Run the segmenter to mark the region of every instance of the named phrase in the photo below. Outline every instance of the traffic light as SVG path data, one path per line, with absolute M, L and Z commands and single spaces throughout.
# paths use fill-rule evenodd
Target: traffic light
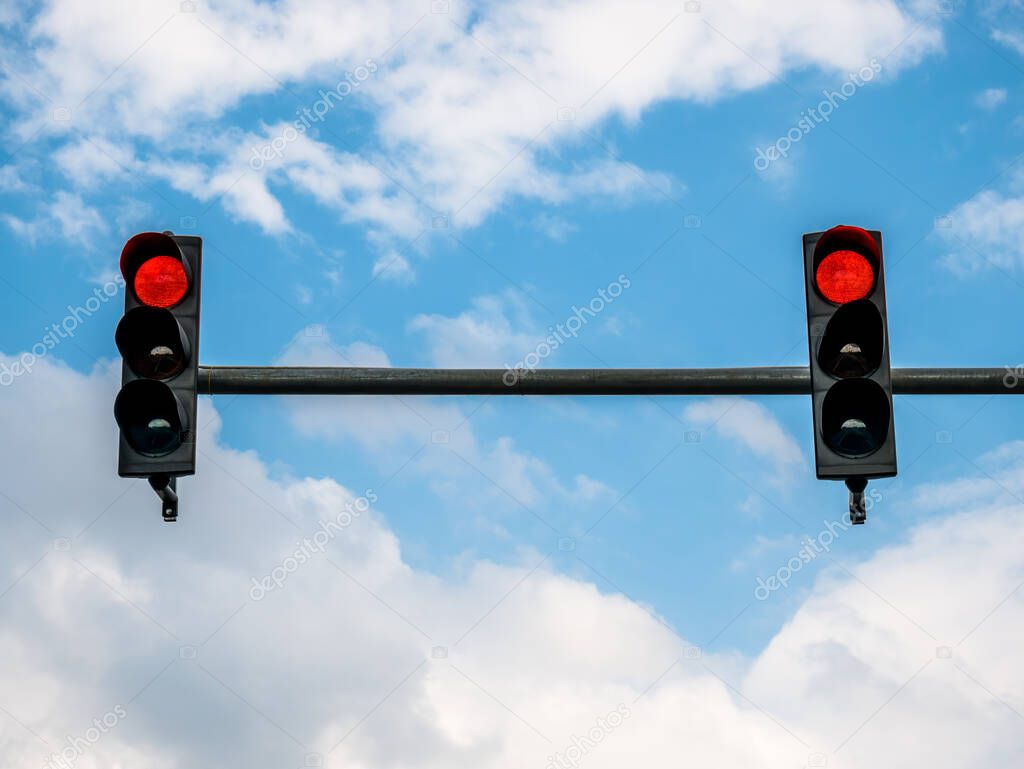
M 117 327 L 114 338 L 123 359 L 121 389 L 115 401 L 114 415 L 120 429 L 119 470 L 120 477 L 146 477 L 163 502 L 164 520 L 175 520 L 177 512 L 176 477 L 195 473 L 195 464 L 202 242 L 199 237 L 147 232 L 135 235 L 124 246 L 119 264 L 126 283 L 125 313 Z
M 868 478 L 893 476 L 897 473 L 881 233 L 845 225 L 803 236 L 811 385 L 817 478 L 845 480 L 850 492 L 850 512 L 853 523 L 863 523 L 866 518 L 864 491 Z

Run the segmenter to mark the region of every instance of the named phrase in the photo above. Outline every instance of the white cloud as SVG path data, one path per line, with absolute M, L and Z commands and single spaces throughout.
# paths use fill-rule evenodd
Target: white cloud
M 613 491 L 601 482 L 579 473 L 568 482 L 560 479 L 544 461 L 517 448 L 511 436 L 499 436 L 490 441 L 478 438 L 471 420 L 477 409 L 466 410 L 450 399 L 391 396 L 361 396 L 349 398 L 308 398 L 288 402 L 292 423 L 303 435 L 333 443 L 351 444 L 353 440 L 366 450 L 388 472 L 409 459 L 409 472 L 419 474 L 440 496 L 494 510 L 512 510 L 517 514 L 527 513 L 547 522 L 549 509 L 560 513 L 559 506 L 605 499 L 609 505 L 614 498 Z M 315 336 L 300 332 L 277 362 L 284 365 L 391 367 L 391 363 L 384 349 L 362 342 L 339 346 L 321 329 Z M 469 348 L 447 349 L 439 339 L 434 342 L 442 344 L 433 351 L 435 365 L 448 365 L 457 360 L 452 355 L 476 354 Z M 444 318 L 434 317 L 427 322 L 444 324 Z
M 552 240 L 563 244 L 574 231 L 578 228 L 572 223 L 561 217 L 547 213 L 542 213 L 534 218 L 533 223 L 534 227 Z
M 808 726 L 837 746 L 865 719 L 867 725 L 845 744 L 840 766 L 858 766 L 882 749 L 893 766 L 976 766 L 1010 748 L 1005 736 L 1008 729 L 1020 731 L 1022 670 L 1008 664 L 1011 652 L 1004 639 L 1019 620 L 1024 603 L 1015 593 L 1020 583 L 1019 565 L 1008 551 L 1017 545 L 1001 539 L 1019 524 L 1019 513 L 1009 506 L 983 512 L 959 514 L 916 528 L 908 543 L 890 546 L 865 563 L 852 567 L 852 580 L 835 573 L 820 583 L 810 598 L 755 663 L 748 679 L 750 697 L 785 720 L 800 716 Z M 967 749 L 954 739 L 920 740 L 910 736 L 946 722 L 960 724 L 961 734 L 978 731 L 977 750 Z M 881 691 L 892 700 L 872 719 Z M 843 679 L 841 703 L 832 684 Z M 887 600 L 868 600 L 873 591 Z
M 57 167 L 78 186 L 84 188 L 91 188 L 111 179 L 121 178 L 140 169 L 128 145 L 115 143 L 103 137 L 92 139 L 83 138 L 76 142 L 66 144 L 54 154 L 54 161 Z
M 115 226 L 118 233 L 133 233 L 144 229 L 144 222 L 152 216 L 152 206 L 136 198 L 126 198 L 115 210 Z
M 394 251 L 390 251 L 378 257 L 372 268 L 372 274 L 375 278 L 379 276 L 385 280 L 391 281 L 402 284 L 407 284 L 413 281 L 415 277 L 415 271 L 405 257 Z
M 704 650 L 699 657 L 656 616 L 621 595 L 603 594 L 590 583 L 558 574 L 529 551 L 513 564 L 467 561 L 458 577 L 443 577 L 409 566 L 381 511 L 389 511 L 386 495 L 257 602 L 251 599 L 252 579 L 268 574 L 325 520 L 332 520 L 364 490 L 327 479 L 272 478 L 256 454 L 224 446 L 215 409 L 203 401 L 198 477 L 182 482 L 182 519 L 172 527 L 160 523 L 154 498 L 144 483 L 116 479 L 109 402 L 117 381 L 113 368 L 86 377 L 45 360 L 6 390 L 8 434 L 20 437 L 0 444 L 0 510 L 6 531 L 0 546 L 2 688 L 7 694 L 0 717 L 6 767 L 32 769 L 119 703 L 128 715 L 77 759 L 78 767 L 137 765 L 182 769 L 228 754 L 244 765 L 299 766 L 308 754 L 324 754 L 326 764 L 365 768 L 545 766 L 622 703 L 629 715 L 586 751 L 585 765 L 598 769 L 635 765 L 723 763 L 757 769 L 825 760 L 831 769 L 878 765 L 907 769 L 1012 765 L 1019 756 L 1024 668 L 1012 640 L 1024 632 L 1018 505 L 930 518 L 908 538 L 857 564 L 831 570 L 763 651 L 751 659 Z M 39 462 L 58 442 L 67 461 L 55 476 Z
M 997 29 L 992 31 L 992 38 L 997 41 L 1011 48 L 1019 54 L 1024 55 L 1024 34 L 1011 30 Z
M 28 185 L 22 178 L 21 174 L 17 166 L 13 165 L 0 166 L 0 191 L 9 192 L 19 192 L 27 189 Z
M 979 93 L 975 98 L 975 102 L 981 109 L 992 110 L 1004 103 L 1007 97 L 1007 90 L 1004 88 L 988 88 Z
M 12 25 L 21 18 L 20 9 L 14 6 L 11 6 L 0 9 L 0 25 Z
M 193 196 L 205 203 L 219 199 L 226 210 L 239 219 L 256 223 L 265 233 L 278 235 L 290 232 L 292 227 L 280 202 L 270 192 L 262 175 L 251 172 L 241 162 L 226 162 L 211 171 L 202 165 L 190 162 L 180 162 L 153 160 L 145 165 L 151 174 L 166 181 L 176 190 Z
M 776 472 L 790 473 L 803 465 L 803 456 L 798 443 L 768 410 L 754 401 L 738 398 L 717 398 L 712 400 L 698 401 L 686 407 L 683 413 L 684 419 L 709 431 L 714 431 L 738 443 L 758 457 L 769 463 Z
M 425 336 L 433 364 L 440 367 L 463 368 L 484 368 L 510 365 L 535 348 L 541 336 L 536 331 L 537 324 L 532 317 L 525 297 L 518 291 L 509 290 L 499 295 L 485 295 L 473 299 L 471 308 L 453 317 L 436 314 L 419 314 L 409 324 L 409 329 Z
M 989 189 L 981 192 L 953 209 L 938 230 L 950 251 L 943 259 L 945 265 L 957 272 L 971 272 L 989 268 L 1016 269 L 1024 265 L 1024 197 Z
M 427 13 L 421 1 L 401 0 L 375 4 L 372 14 L 324 0 L 284 2 L 273 7 L 250 0 L 180 12 L 178 1 L 126 4 L 112 0 L 50 0 L 32 22 L 30 64 L 4 83 L 9 96 L 22 108 L 16 131 L 25 138 L 39 128 L 62 131 L 25 82 L 46 93 L 54 104 L 72 105 L 75 128 L 117 142 L 157 147 L 170 182 L 189 169 L 202 184 L 177 185 L 205 202 L 218 196 L 230 213 L 274 233 L 288 233 L 291 224 L 272 185 L 290 185 L 375 234 L 410 239 L 437 213 L 449 215 L 456 226 L 473 227 L 511 198 L 531 198 L 554 204 L 599 196 L 625 201 L 640 195 L 679 194 L 680 184 L 667 176 L 612 159 L 586 135 L 612 116 L 635 122 L 647 108 L 667 100 L 711 101 L 773 82 L 775 75 L 811 66 L 840 74 L 887 55 L 886 69 L 893 72 L 941 46 L 940 30 L 926 18 L 890 0 L 832 0 L 812 6 L 796 1 L 746 4 L 742 13 L 708 2 L 696 13 L 684 13 L 675 0 L 649 0 L 624 5 L 613 0 L 501 2 L 472 10 L 453 2 L 449 13 Z M 374 130 L 355 156 L 325 122 L 287 147 L 279 167 L 267 174 L 245 173 L 252 137 L 210 137 L 196 125 L 228 114 L 248 97 L 275 92 L 289 102 L 300 83 L 328 87 L 369 57 L 377 57 L 380 70 L 340 107 L 370 110 Z M 568 145 L 593 151 L 577 168 L 566 168 L 548 150 Z M 284 119 L 308 106 L 296 95 Z
M 241 134 L 235 137 L 238 144 L 226 149 L 220 161 L 210 167 L 200 163 L 154 160 L 146 164 L 151 174 L 165 180 L 178 190 L 192 195 L 204 202 L 220 199 L 228 211 L 240 219 L 258 224 L 267 234 L 285 234 L 293 228 L 272 188 L 288 185 L 338 214 L 344 222 L 371 226 L 370 234 L 385 233 L 412 239 L 422 230 L 424 217 L 419 214 L 419 204 L 383 170 L 383 160 L 376 165 L 350 152 L 336 150 L 327 144 L 293 132 L 288 134 L 289 125 L 282 123 L 263 127 L 262 132 Z M 254 160 L 254 153 L 262 151 L 284 135 L 295 135 L 293 139 L 267 160 Z
M 23 219 L 10 214 L 4 214 L 3 219 L 13 231 L 33 244 L 45 240 L 50 240 L 57 234 L 83 248 L 94 248 L 96 238 L 108 232 L 109 225 L 99 210 L 85 203 L 79 194 L 61 190 L 56 192 L 53 201 L 43 206 L 39 214 L 31 219 Z
M 913 504 L 922 509 L 946 511 L 966 507 L 976 507 L 998 504 L 1011 504 L 1024 496 L 1024 441 L 1011 441 L 975 460 L 976 473 L 946 482 L 931 484 L 916 491 Z
M 110 123 L 138 135 L 163 136 L 180 127 L 181 117 L 219 115 L 247 95 L 271 92 L 288 83 L 321 76 L 335 60 L 350 68 L 374 55 L 398 65 L 400 77 L 373 98 L 386 105 L 387 135 L 418 140 L 433 130 L 437 118 L 457 102 L 473 107 L 463 122 L 469 130 L 493 134 L 518 105 L 534 110 L 538 94 L 555 107 L 576 107 L 575 119 L 613 110 L 633 119 L 653 101 L 666 98 L 712 98 L 733 90 L 755 87 L 790 67 L 810 65 L 837 71 L 855 68 L 895 47 L 893 63 L 912 62 L 939 43 L 938 30 L 926 24 L 899 46 L 918 21 L 892 1 L 874 0 L 868 3 L 828 0 L 816 14 L 797 2 L 747 7 L 741 16 L 707 3 L 698 14 L 681 15 L 679 5 L 663 0 L 634 3 L 628 10 L 613 2 L 568 2 L 553 8 L 544 2 L 502 3 L 475 14 L 455 3 L 448 14 L 425 14 L 420 3 L 399 0 L 378 4 L 373 14 L 355 14 L 352 9 L 327 2 L 285 2 L 273 9 L 245 0 L 219 7 L 199 6 L 196 13 L 182 13 L 176 0 L 142 5 L 100 0 L 86 9 L 69 0 L 53 0 L 33 20 L 32 39 L 50 44 L 37 50 L 33 83 L 59 104 L 75 105 L 87 99 L 79 114 L 98 123 L 104 108 L 113 108 Z M 431 106 L 418 124 L 401 124 L 401 118 L 421 111 Z M 452 70 L 431 57 L 439 49 L 447 52 Z M 189 56 L 176 55 L 183 40 L 194 44 Z M 392 99 L 411 97 L 413 102 L 401 109 Z M 500 86 L 489 93 L 477 90 L 484 82 Z M 419 90 L 423 82 L 435 82 L 436 89 Z M 451 134 L 429 143 L 454 142 Z M 676 55 L 680 49 L 690 53 L 685 62 Z M 547 109 L 545 124 L 556 116 Z
M 395 396 L 363 396 L 356 398 L 308 398 L 289 403 L 294 424 L 305 435 L 336 441 L 354 439 L 363 447 L 375 452 L 391 452 L 405 445 L 415 448 L 430 443 L 433 433 L 438 430 L 453 431 L 464 420 L 461 412 L 451 404 L 440 401 L 412 400 Z M 342 345 L 334 343 L 326 330 L 315 328 L 313 335 L 308 331 L 300 332 L 276 362 L 281 365 L 390 367 L 391 363 L 385 351 L 376 346 L 363 342 Z
M 108 225 L 99 212 L 95 209 L 85 204 L 80 196 L 62 191 L 57 191 L 56 199 L 49 209 L 49 214 L 56 222 L 65 238 L 86 242 L 95 234 L 104 232 L 108 229 Z

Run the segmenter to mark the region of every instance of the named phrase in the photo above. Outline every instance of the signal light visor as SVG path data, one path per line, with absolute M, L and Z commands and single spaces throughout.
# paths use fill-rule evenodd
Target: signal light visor
M 826 231 L 817 242 L 814 253 L 814 284 L 817 291 L 826 301 L 840 305 L 868 297 L 875 287 L 880 259 L 880 247 L 868 232 L 860 228 L 842 225 Z
M 149 232 L 139 234 L 129 239 L 122 252 L 120 263 L 122 273 L 136 298 L 149 307 L 170 308 L 178 304 L 187 295 L 190 285 L 190 278 L 177 242 L 169 236 L 161 233 Z

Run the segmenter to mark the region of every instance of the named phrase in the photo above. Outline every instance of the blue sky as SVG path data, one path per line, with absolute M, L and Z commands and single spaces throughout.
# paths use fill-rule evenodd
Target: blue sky
M 121 245 L 136 231 L 169 229 L 205 239 L 201 360 L 208 365 L 512 366 L 613 282 L 628 286 L 539 365 L 563 367 L 700 367 L 807 363 L 800 234 L 846 223 L 883 231 L 893 366 L 1020 366 L 1024 353 L 1014 334 L 1024 282 L 1023 14 L 1018 2 L 950 3 L 872 1 L 737 7 L 724 3 L 381 3 L 377 9 L 321 4 L 52 2 L 4 14 L 0 113 L 4 128 L 0 349 L 8 366 L 113 278 Z M 270 681 L 353 675 L 353 702 L 312 694 L 299 739 L 256 739 L 252 753 L 299 766 L 305 754 L 360 766 L 541 765 L 587 725 L 592 701 L 561 704 L 577 721 L 537 727 L 501 660 L 559 658 L 558 639 L 573 622 L 613 649 L 571 686 L 601 690 L 595 718 L 646 689 L 625 648 L 682 659 L 699 646 L 706 670 L 678 683 L 637 731 L 585 757 L 595 767 L 620 755 L 658 760 L 662 737 L 679 729 L 669 714 L 689 697 L 722 720 L 696 731 L 734 733 L 749 764 L 793 750 L 798 765 L 852 766 L 878 755 L 915 765 L 891 726 L 841 746 L 842 723 L 819 723 L 815 695 L 782 697 L 772 676 L 814 669 L 854 688 L 846 725 L 862 721 L 917 669 L 903 643 L 931 652 L 957 640 L 993 605 L 1022 622 L 1020 598 L 999 602 L 1020 578 L 1020 553 L 1003 553 L 949 600 L 976 620 L 939 619 L 943 586 L 926 580 L 959 564 L 954 542 L 986 559 L 984 546 L 1015 537 L 1021 477 L 1015 398 L 898 397 L 894 405 L 900 476 L 876 483 L 868 525 L 844 533 L 765 601 L 754 590 L 844 513 L 845 489 L 815 479 L 807 398 L 206 398 L 197 478 L 182 481 L 182 519 L 165 527 L 144 484 L 117 480 L 111 416 L 118 294 L 0 394 L 26 429 L 11 435 L 0 507 L 11 531 L 9 593 L 0 594 L 10 644 L 63 623 L 30 609 L 84 568 L 103 584 L 79 598 L 84 625 L 137 610 L 173 636 L 120 657 L 74 660 L 43 650 L 20 667 L 20 686 L 64 678 L 69 706 L 42 699 L 1 724 L 16 766 L 37 765 L 147 677 L 125 669 L 171 653 L 164 695 L 135 700 L 138 714 L 75 759 L 79 767 L 149 751 L 153 766 L 186 766 L 297 708 L 271 691 L 228 633 L 198 673 L 174 621 L 201 640 L 232 620 L 252 580 L 273 569 L 338 501 L 374 490 L 372 527 L 332 555 L 381 605 L 359 606 L 352 625 L 374 629 L 382 605 L 408 625 L 465 620 L 503 622 L 509 648 L 478 657 L 474 684 L 506 712 L 476 716 L 465 692 L 443 702 L 433 682 L 378 717 L 380 731 L 330 746 L 412 667 L 407 646 L 366 635 L 366 678 L 331 667 L 283 667 Z M 962 662 L 964 695 L 941 706 L 986 735 L 978 756 L 1019 757 L 1020 664 L 987 648 Z M 315 586 L 342 577 L 331 568 L 245 612 L 237 625 L 274 636 L 308 610 L 323 619 L 348 602 Z M 227 716 L 223 734 L 159 725 L 167 703 Z M 453 719 L 416 720 L 418 764 L 389 732 L 426 699 Z M 520 585 L 540 580 L 558 592 L 542 634 L 529 610 L 549 594 L 519 596 Z M 518 670 L 559 711 L 554 675 Z M 889 639 L 874 658 L 840 631 Z M 699 737 L 692 757 L 723 757 L 733 748 Z M 793 130 L 796 139 L 765 169 L 755 160 Z M 936 746 L 936 767 L 982 765 Z M 77 458 L 53 473 L 62 428 Z M 377 560 L 412 582 L 374 583 Z M 213 584 L 193 614 L 187 588 Z M 429 630 L 428 652 L 460 637 Z M 924 729 L 907 707 L 889 723 Z M 538 749 L 518 730 L 525 722 L 548 741 Z M 772 734 L 764 712 L 802 735 Z M 600 689 L 628 679 L 633 694 Z M 830 101 L 828 120 L 805 117 Z M 238 697 L 221 702 L 228 678 Z

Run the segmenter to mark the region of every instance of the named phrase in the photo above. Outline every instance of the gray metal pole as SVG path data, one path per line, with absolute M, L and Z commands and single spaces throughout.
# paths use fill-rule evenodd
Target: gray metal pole
M 807 367 L 767 367 L 696 369 L 540 369 L 530 372 L 515 372 L 499 369 L 441 369 L 341 367 L 199 367 L 199 393 L 204 394 L 350 395 L 786 395 L 810 393 L 810 379 Z M 1006 368 L 898 368 L 892 370 L 893 389 L 896 394 L 1024 394 L 1024 376 L 1019 383 Z

